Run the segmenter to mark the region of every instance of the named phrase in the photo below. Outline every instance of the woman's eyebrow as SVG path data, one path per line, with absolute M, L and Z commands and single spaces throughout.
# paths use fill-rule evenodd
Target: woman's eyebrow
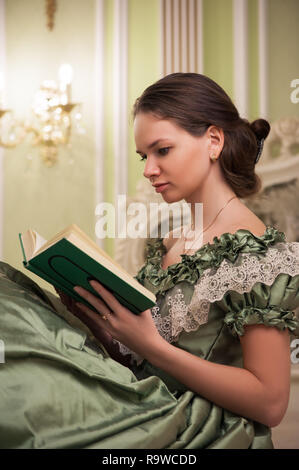
M 150 149 L 156 145 L 160 142 L 167 139 L 163 138 L 161 138 L 151 143 L 148 147 L 148 149 Z M 138 150 L 136 150 L 136 153 L 141 154 L 142 152 Z

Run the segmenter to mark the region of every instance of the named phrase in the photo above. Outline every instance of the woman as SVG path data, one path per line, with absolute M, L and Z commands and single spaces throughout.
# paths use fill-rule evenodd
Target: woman
M 284 234 L 273 227 L 267 226 L 241 202 L 241 198 L 252 195 L 260 189 L 260 182 L 255 173 L 255 166 L 270 128 L 266 120 L 258 120 L 250 124 L 241 118 L 231 100 L 217 84 L 204 75 L 179 73 L 167 76 L 146 89 L 134 105 L 134 129 L 137 152 L 145 163 L 144 174 L 162 195 L 167 203 L 183 200 L 191 204 L 191 225 L 164 238 L 149 240 L 146 261 L 135 278 L 156 294 L 157 304 L 137 317 L 124 307 L 97 280 L 90 283 L 105 302 L 78 286 L 74 289 L 97 309 L 99 315 L 80 303 L 76 305 L 60 291 L 61 298 L 71 311 L 83 321 L 104 346 L 110 357 L 104 358 L 101 351 L 95 352 L 78 330 L 77 345 L 70 327 L 62 340 L 62 326 L 53 320 L 49 329 L 49 315 L 44 313 L 40 324 L 50 350 L 46 358 L 50 361 L 52 398 L 48 406 L 52 419 L 39 421 L 36 416 L 41 409 L 31 402 L 25 407 L 30 426 L 23 423 L 21 446 L 50 447 L 122 448 L 273 448 L 270 429 L 281 422 L 288 405 L 290 381 L 290 358 L 289 333 L 299 326 L 293 311 L 299 304 L 299 288 L 298 243 L 286 243 Z M 196 203 L 203 203 L 203 228 L 196 226 L 195 213 Z M 65 371 L 80 370 L 80 377 L 72 377 L 65 389 Z M 66 397 L 62 399 L 54 386 L 60 376 Z M 35 347 L 39 358 L 45 348 Z M 187 245 L 189 233 L 194 235 L 192 243 Z M 67 350 L 77 351 L 69 358 Z M 58 419 L 58 408 L 64 416 Z M 64 364 L 60 372 L 58 363 Z

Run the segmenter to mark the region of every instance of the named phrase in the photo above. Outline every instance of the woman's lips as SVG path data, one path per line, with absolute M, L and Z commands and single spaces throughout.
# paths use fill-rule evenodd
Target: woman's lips
M 156 187 L 155 186 L 155 191 L 159 193 L 163 192 L 167 187 L 168 187 L 169 183 L 165 183 L 165 184 L 160 185 Z

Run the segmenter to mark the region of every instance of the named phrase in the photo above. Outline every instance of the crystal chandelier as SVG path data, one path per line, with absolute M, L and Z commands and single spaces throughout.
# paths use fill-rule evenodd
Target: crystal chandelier
M 73 128 L 73 119 L 75 122 L 75 131 L 79 134 L 84 134 L 85 130 L 80 123 L 82 115 L 81 110 L 81 105 L 77 103 L 72 103 L 71 94 L 72 69 L 69 64 L 63 64 L 59 70 L 59 84 L 52 80 L 44 81 L 34 98 L 32 109 L 32 116 L 21 125 L 12 120 L 8 126 L 10 130 L 6 131 L 9 136 L 5 142 L 4 137 L 0 140 L 0 144 L 6 148 L 13 147 L 19 144 L 26 136 L 30 136 L 32 145 L 39 147 L 42 159 L 46 166 L 51 167 L 57 162 L 58 152 L 59 147 L 69 144 Z M 7 110 L 2 110 L 0 105 L 0 123 Z M 75 109 L 75 116 L 71 114 Z M 4 130 L 0 135 L 5 135 Z

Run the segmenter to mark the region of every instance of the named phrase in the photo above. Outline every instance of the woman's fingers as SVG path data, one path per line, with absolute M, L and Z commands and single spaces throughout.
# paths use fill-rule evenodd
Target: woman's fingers
M 99 311 L 101 313 L 105 315 L 109 315 L 113 310 L 111 306 L 111 308 L 108 308 L 112 305 L 108 303 L 104 297 L 105 295 L 104 291 L 100 291 L 97 287 L 96 291 L 100 294 L 104 301 L 103 301 L 87 290 L 79 286 L 75 286 L 77 287 L 74 287 L 74 291 L 76 292 Z M 117 301 L 118 306 L 120 305 Z M 91 287 L 95 288 L 94 286 Z
M 117 312 L 122 306 L 111 292 L 108 290 L 101 284 L 97 281 L 91 279 L 90 283 L 94 290 L 100 294 L 104 301 L 110 308 L 113 312 Z
M 101 341 L 109 341 L 112 337 L 110 333 L 106 328 L 109 327 L 108 322 L 102 319 L 101 320 L 101 315 L 91 311 L 89 308 L 82 304 L 77 304 L 77 309 L 78 313 L 76 315 L 90 330 L 96 338 L 97 338 Z
M 68 309 L 71 308 L 72 302 L 72 298 L 66 294 L 62 291 L 56 289 L 56 290 L 59 295 L 61 301 Z
M 107 322 L 108 314 L 106 315 L 101 313 L 101 312 L 97 313 L 93 311 L 83 304 L 79 303 L 76 303 L 76 307 L 82 312 L 83 312 L 83 320 L 81 315 L 80 319 L 85 322 L 87 326 L 98 329 L 100 328 L 102 329 L 107 327 Z

